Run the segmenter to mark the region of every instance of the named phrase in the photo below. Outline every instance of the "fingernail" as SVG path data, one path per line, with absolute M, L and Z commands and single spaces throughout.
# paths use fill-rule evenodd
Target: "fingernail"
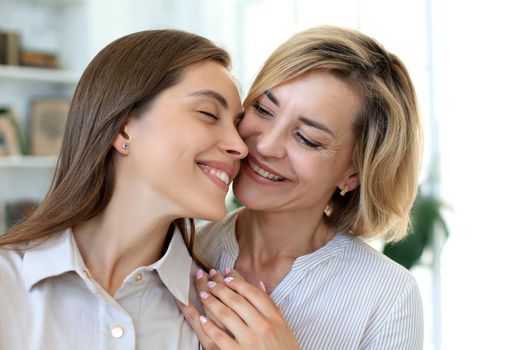
M 226 267 L 228 268 L 225 268 L 224 272 L 225 270 L 225 274 L 229 274 L 232 270 L 233 269 Z
M 234 280 L 234 278 L 232 277 L 226 277 L 225 279 L 224 277 L 224 282 L 228 283 Z
M 259 284 L 264 292 L 267 292 L 266 288 L 262 280 L 261 281 L 260 279 Z
M 204 274 L 202 269 L 199 269 L 196 274 L 197 281 L 198 280 L 200 280 L 203 276 Z
M 202 291 L 199 293 L 201 298 L 203 299 L 207 299 L 209 296 L 210 295 L 206 292 Z
M 214 287 L 218 284 L 213 281 L 208 281 L 208 282 L 207 284 L 210 289 L 214 288 Z
M 209 272 L 209 276 L 212 277 L 216 274 L 216 270 L 215 269 L 211 269 Z
M 203 324 L 203 325 L 208 321 L 206 317 L 202 316 L 199 316 L 199 321 L 200 319 L 201 324 Z

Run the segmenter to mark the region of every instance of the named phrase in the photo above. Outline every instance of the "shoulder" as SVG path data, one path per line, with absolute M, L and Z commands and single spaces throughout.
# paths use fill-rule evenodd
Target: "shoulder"
M 418 288 L 415 279 L 409 271 L 366 243 L 362 239 L 338 233 L 331 244 L 332 254 L 324 262 L 319 262 L 310 275 L 318 276 L 310 278 L 320 279 L 324 283 L 331 285 L 341 293 L 343 299 L 347 300 L 359 296 L 361 305 L 366 305 L 370 313 L 379 310 L 385 311 L 393 305 L 403 299 L 408 302 L 407 297 L 419 298 Z
M 354 291 L 361 296 L 358 307 L 351 308 L 355 311 L 358 308 L 368 315 L 369 322 L 363 335 L 362 343 L 365 348 L 375 348 L 379 344 L 381 349 L 392 349 L 400 344 L 404 344 L 404 349 L 422 349 L 423 321 L 423 312 L 421 296 L 416 280 L 408 270 L 372 247 L 362 240 L 354 237 L 346 237 L 344 252 L 341 256 L 341 262 L 346 265 L 349 272 L 347 277 L 352 280 L 345 283 L 356 283 Z
M 392 283 L 393 280 L 403 284 L 413 284 L 415 281 L 411 273 L 405 268 L 396 262 L 392 260 L 377 250 L 361 239 L 356 237 L 341 234 L 337 236 L 342 249 L 338 257 L 341 263 L 353 268 L 358 269 L 365 275 L 378 283 Z
M 10 275 L 15 274 L 21 271 L 23 262 L 24 252 L 23 250 L 17 250 L 13 249 L 13 250 L 0 247 L 0 270 L 2 273 L 0 276 L 4 277 Z
M 23 262 L 24 252 L 22 251 L 13 250 L 2 248 L 0 248 L 0 300 L 7 296 L 5 294 L 17 286 L 23 285 Z
M 312 277 L 321 280 L 323 286 L 320 298 L 325 301 L 325 306 L 337 300 L 337 305 L 332 307 L 337 307 L 340 313 L 346 315 L 341 323 L 351 327 L 362 334 L 362 344 L 367 344 L 387 338 L 393 341 L 402 337 L 407 344 L 412 342 L 419 343 L 422 330 L 422 303 L 416 280 L 408 270 L 372 247 L 360 238 L 339 234 L 334 239 L 333 249 L 337 252 L 323 263 L 318 265 L 318 270 L 311 274 L 324 277 Z M 406 349 L 415 349 L 413 346 Z

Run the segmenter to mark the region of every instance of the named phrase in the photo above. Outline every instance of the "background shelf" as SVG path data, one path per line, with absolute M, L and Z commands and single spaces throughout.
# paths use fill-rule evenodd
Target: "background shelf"
M 52 83 L 69 84 L 73 85 L 77 83 L 81 75 L 79 72 L 54 69 L 39 68 L 14 66 L 0 65 L 0 79 L 22 80 L 29 81 L 35 81 Z

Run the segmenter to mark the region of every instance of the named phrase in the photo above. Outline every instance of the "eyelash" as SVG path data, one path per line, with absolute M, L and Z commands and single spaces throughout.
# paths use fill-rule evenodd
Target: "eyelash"
M 296 137 L 299 142 L 308 148 L 316 150 L 322 148 L 322 144 L 316 143 L 310 141 L 299 132 L 297 131 L 296 130 L 295 135 Z M 252 105 L 256 112 L 260 115 L 264 117 L 273 117 L 273 114 L 269 111 L 263 107 L 262 107 L 260 103 L 256 101 Z
M 296 137 L 300 143 L 301 143 L 305 146 L 311 149 L 317 150 L 323 147 L 322 146 L 322 145 L 318 143 L 315 143 L 310 141 L 306 138 L 299 132 L 295 132 Z
M 200 111 L 198 112 L 208 117 L 210 117 L 214 119 L 214 120 L 218 120 L 219 118 L 219 117 L 211 113 L 203 111 Z
M 252 105 L 256 112 L 261 115 L 265 117 L 273 117 L 273 114 L 269 111 L 263 107 L 262 107 L 260 103 L 256 101 Z

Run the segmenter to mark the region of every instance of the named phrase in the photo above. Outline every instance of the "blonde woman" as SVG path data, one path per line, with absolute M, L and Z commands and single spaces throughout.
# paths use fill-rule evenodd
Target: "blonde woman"
M 407 71 L 402 62 L 373 39 L 359 32 L 335 27 L 324 26 L 310 29 L 295 35 L 279 47 L 268 59 L 257 76 L 244 103 L 245 116 L 239 126 L 239 132 L 249 150 L 233 186 L 235 196 L 245 207 L 230 214 L 220 222 L 209 224 L 199 232 L 197 240 L 198 252 L 205 255 L 218 270 L 226 271 L 226 280 L 221 272 L 197 273 L 197 282 L 206 315 L 198 317 L 195 309 L 183 308 L 190 322 L 207 348 L 234 349 L 364 349 L 368 350 L 421 349 L 423 341 L 422 307 L 417 284 L 408 271 L 368 246 L 363 239 L 375 238 L 394 241 L 404 238 L 409 220 L 409 212 L 416 194 L 421 154 L 421 128 L 415 92 Z
M 73 98 L 53 183 L 46 197 L 32 216 L 0 237 L 0 349 L 199 349 L 198 339 L 181 314 L 175 302 L 187 305 L 196 296 L 190 280 L 197 267 L 191 257 L 193 233 L 184 218 L 195 217 L 211 220 L 221 219 L 226 211 L 224 201 L 229 185 L 239 168 L 239 161 L 248 151 L 235 128 L 243 114 L 237 87 L 229 72 L 230 59 L 226 52 L 200 36 L 176 30 L 157 30 L 135 33 L 116 40 L 101 51 L 89 65 L 80 80 Z

